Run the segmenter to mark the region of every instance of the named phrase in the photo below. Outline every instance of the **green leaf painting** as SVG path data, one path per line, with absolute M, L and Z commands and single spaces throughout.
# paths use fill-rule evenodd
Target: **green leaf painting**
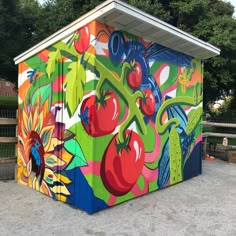
M 67 108 L 70 117 L 74 114 L 77 107 L 81 101 L 83 97 L 84 91 L 84 87 L 86 80 L 86 73 L 84 69 L 83 65 L 80 64 L 80 62 L 72 62 L 68 67 L 69 71 L 67 74 L 64 86 L 67 92 L 66 91 L 65 98 L 65 104 Z
M 76 140 L 72 139 L 72 140 L 67 141 L 64 143 L 64 147 L 72 154 L 74 155 L 73 159 L 72 160 L 68 166 L 67 166 L 66 170 L 70 170 L 77 167 L 82 166 L 86 166 L 87 164 L 87 162 L 84 155 L 82 150 L 79 144 Z
M 56 62 L 61 58 L 61 54 L 59 49 L 58 48 L 55 52 L 51 52 L 49 53 L 49 57 L 46 69 L 46 71 L 49 79 L 51 76 L 55 71 L 56 66 Z
M 46 85 L 39 87 L 31 96 L 31 101 L 33 105 L 36 101 L 37 97 L 39 97 L 43 100 L 40 102 L 44 103 L 48 98 L 49 102 L 50 102 L 52 94 L 51 84 L 46 84 Z M 50 103 L 49 106 L 51 105 Z

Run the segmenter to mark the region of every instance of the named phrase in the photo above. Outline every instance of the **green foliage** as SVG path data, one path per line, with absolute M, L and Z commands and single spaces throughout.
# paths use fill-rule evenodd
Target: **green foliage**
M 208 108 L 207 112 L 209 115 L 208 119 L 211 121 L 219 122 L 223 122 L 227 123 L 228 122 L 232 123 L 236 122 L 236 110 L 235 98 L 231 96 L 227 96 L 223 101 L 220 101 L 217 103 L 214 104 L 219 106 L 218 107 L 210 106 Z
M 205 61 L 204 74 L 205 81 L 204 86 L 204 105 L 223 97 L 224 96 L 229 94 L 231 88 L 236 88 L 236 62 L 235 58 L 236 52 L 236 19 L 232 17 L 234 12 L 234 8 L 230 3 L 219 0 L 166 0 L 152 1 L 130 0 L 129 3 L 136 6 L 161 19 L 193 35 L 218 47 L 221 49 L 221 55 L 217 57 L 212 58 Z M 236 93 L 236 89 L 232 92 Z
M 1 47 L 0 54 L 0 77 L 5 78 L 12 81 L 16 83 L 17 79 L 17 66 L 14 65 L 13 58 L 35 44 L 36 32 L 36 27 L 35 23 L 37 20 L 38 4 L 36 0 L 0 0 L 0 43 Z
M 232 17 L 234 10 L 233 6 L 228 2 L 220 0 L 157 0 L 129 0 L 128 3 L 181 29 L 201 39 L 213 44 L 221 49 L 221 55 L 205 61 L 204 75 L 205 79 L 204 88 L 204 104 L 206 104 L 228 94 L 230 89 L 236 87 L 236 19 Z M 99 0 L 92 1 L 72 0 L 48 0 L 40 7 L 36 0 L 0 0 L 0 42 L 1 46 L 0 57 L 0 76 L 4 77 L 16 82 L 17 78 L 17 68 L 13 63 L 13 58 L 32 46 L 73 21 L 90 10 L 103 1 Z M 236 90 L 231 91 L 236 93 Z
M 43 5 L 40 10 L 39 14 L 39 18 L 37 22 L 36 21 L 39 38 L 38 37 L 39 41 L 47 37 L 58 30 L 67 25 L 92 9 L 97 5 L 104 1 L 94 0 L 85 1 L 79 0 L 47 0 Z

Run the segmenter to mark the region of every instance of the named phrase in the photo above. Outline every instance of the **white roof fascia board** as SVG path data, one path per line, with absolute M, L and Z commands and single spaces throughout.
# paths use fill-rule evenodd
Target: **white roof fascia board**
M 220 49 L 191 35 L 152 16 L 126 3 L 122 2 L 118 0 L 108 0 L 98 6 L 73 22 L 31 48 L 18 56 L 14 58 L 16 64 L 17 64 L 36 54 L 46 48 L 68 36 L 80 28 L 92 21 L 97 20 L 101 22 L 109 24 L 110 21 L 106 22 L 106 16 L 109 20 L 109 14 L 117 15 L 116 11 L 126 15 L 130 18 L 134 18 L 134 20 L 140 20 L 150 25 L 156 29 L 157 33 L 151 35 L 147 35 L 146 38 L 158 38 L 162 32 L 171 35 L 169 36 L 177 39 L 175 40 L 182 40 L 187 42 L 194 47 L 198 47 L 207 51 L 205 55 L 209 55 L 209 58 L 220 54 Z M 158 39 L 157 41 L 158 43 L 164 45 L 168 47 L 163 40 L 163 44 Z M 119 22 L 114 21 L 112 26 L 114 25 L 119 26 Z M 127 29 L 125 25 L 121 25 L 121 30 Z M 175 49 L 175 47 L 169 47 L 177 51 L 178 49 L 177 44 Z M 186 52 L 183 48 L 182 52 L 187 54 L 187 49 Z M 133 32 L 138 31 L 134 27 Z M 205 59 L 204 57 L 199 59 Z
M 169 24 L 154 17 L 142 11 L 123 2 L 118 1 L 116 0 L 117 3 L 115 4 L 116 8 L 117 9 L 129 15 L 131 15 L 140 20 L 146 21 L 147 23 L 151 24 L 156 27 L 168 32 L 175 36 L 179 37 L 198 45 L 199 46 L 212 51 L 215 51 L 216 54 L 219 54 L 220 50 L 216 47 L 193 36 Z

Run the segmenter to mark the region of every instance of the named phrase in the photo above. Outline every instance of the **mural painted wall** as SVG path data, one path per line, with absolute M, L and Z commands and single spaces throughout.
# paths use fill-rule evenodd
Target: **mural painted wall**
M 19 64 L 19 120 L 18 169 L 17 176 L 18 182 L 37 190 L 53 198 L 73 205 L 91 213 L 139 196 L 177 183 L 197 175 L 201 173 L 201 135 L 202 93 L 203 73 L 201 61 L 154 43 L 145 42 L 143 39 L 96 22 L 92 22 L 71 35 Z

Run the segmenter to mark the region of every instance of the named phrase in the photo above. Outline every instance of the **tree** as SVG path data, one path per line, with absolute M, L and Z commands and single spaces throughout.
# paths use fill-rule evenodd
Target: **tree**
M 37 29 L 38 39 L 42 40 L 63 27 L 67 25 L 92 9 L 97 5 L 104 1 L 94 0 L 87 1 L 77 0 L 47 0 L 43 5 L 41 9 L 40 10 L 39 19 L 37 23 Z
M 236 98 L 236 90 L 231 88 L 236 88 L 236 20 L 233 16 L 234 8 L 230 3 L 219 0 L 129 0 L 128 3 L 181 29 L 203 40 L 213 44 L 221 49 L 221 55 L 205 61 L 205 70 L 204 97 L 205 105 L 210 102 L 229 94 L 231 91 Z M 7 77 L 17 81 L 16 68 L 13 64 L 13 57 L 27 49 L 31 46 L 47 37 L 87 12 L 103 1 L 99 0 L 48 0 L 43 6 L 39 6 L 36 0 L 0 0 L 0 42 L 3 49 L 0 53 L 0 66 L 1 76 Z
M 1 47 L 0 54 L 0 77 L 6 77 L 6 75 L 9 71 L 9 77 L 13 77 L 15 74 L 11 72 L 14 70 L 13 65 L 12 61 L 11 63 L 12 57 L 12 50 L 11 43 L 13 43 L 9 41 L 11 36 L 13 33 L 15 27 L 14 24 L 14 20 L 12 16 L 16 16 L 15 1 L 6 1 L 1 0 L 0 3 L 0 43 Z
M 209 1 L 210 10 L 205 17 L 201 19 L 197 25 L 195 25 L 193 31 L 196 36 L 220 48 L 221 50 L 221 55 L 217 57 L 206 60 L 205 65 L 205 83 L 204 87 L 205 97 L 205 101 L 209 102 L 225 96 L 232 92 L 234 92 L 234 97 L 236 91 L 234 91 L 230 88 L 234 88 L 236 84 L 236 62 L 235 58 L 236 50 L 236 20 L 232 17 L 234 10 L 233 6 L 229 3 L 227 3 L 220 1 Z
M 17 79 L 17 67 L 14 65 L 13 58 L 19 54 L 23 52 L 30 47 L 34 45 L 36 36 L 36 31 L 35 22 L 37 18 L 37 11 L 39 6 L 36 0 L 0 0 L 0 43 L 1 47 L 0 54 L 0 77 L 5 78 L 16 83 Z
M 204 95 L 205 107 L 209 101 L 210 102 L 229 94 L 229 88 L 236 87 L 236 62 L 235 58 L 236 52 L 236 19 L 231 16 L 233 16 L 234 8 L 230 3 L 219 0 L 157 0 L 129 0 L 128 3 L 177 27 L 203 40 L 213 44 L 221 49 L 221 55 L 219 56 L 205 61 L 205 74 Z M 96 5 L 102 2 L 98 0 L 94 1 L 68 0 L 48 0 L 44 6 L 40 19 L 41 32 L 40 34 L 43 38 L 68 24 L 91 9 Z
M 193 35 L 218 47 L 221 49 L 221 55 L 207 60 L 205 60 L 204 75 L 205 79 L 204 88 L 204 102 L 205 107 L 208 103 L 225 96 L 232 92 L 232 88 L 236 88 L 236 61 L 235 57 L 236 53 L 236 19 L 233 18 L 234 8 L 229 2 L 224 2 L 220 0 L 166 0 L 152 1 L 130 0 L 129 3 L 141 8 L 143 7 L 149 13 L 183 30 Z M 236 90 L 234 90 L 234 95 L 236 98 Z

